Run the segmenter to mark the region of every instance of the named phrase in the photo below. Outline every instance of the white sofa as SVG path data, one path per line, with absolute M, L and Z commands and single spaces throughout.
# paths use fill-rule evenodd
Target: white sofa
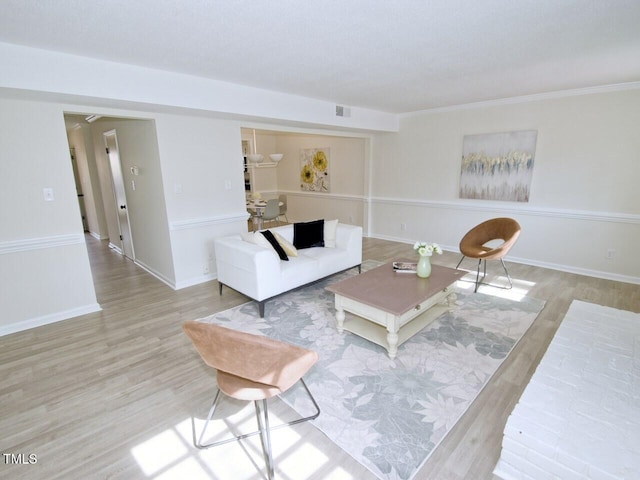
M 242 293 L 258 302 L 260 317 L 264 317 L 264 309 L 266 301 L 280 294 L 350 268 L 360 267 L 362 260 L 362 227 L 338 223 L 335 229 L 335 248 L 330 246 L 306 248 L 297 250 L 297 256 L 290 256 L 288 261 L 282 260 L 271 245 L 256 245 L 239 234 L 214 239 L 217 274 L 221 295 L 223 284 Z M 269 229 L 293 244 L 293 224 Z

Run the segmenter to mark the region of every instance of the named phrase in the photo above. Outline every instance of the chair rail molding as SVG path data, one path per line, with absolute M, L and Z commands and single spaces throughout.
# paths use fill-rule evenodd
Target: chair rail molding
M 8 254 L 27 251 L 54 248 L 63 246 L 81 244 L 85 242 L 84 234 L 63 234 L 59 235 L 21 239 L 19 240 L 4 241 L 0 242 L 0 254 Z
M 280 194 L 284 194 L 290 196 L 297 196 L 301 197 L 314 198 L 336 200 L 340 200 L 358 202 L 368 202 L 368 197 L 361 195 L 339 194 L 327 192 L 329 193 L 294 191 L 284 191 L 279 191 Z
M 250 215 L 246 212 L 241 213 L 215 216 L 189 219 L 170 222 L 170 230 L 173 231 L 202 228 L 238 222 L 246 222 Z
M 640 224 L 640 215 L 624 213 L 551 208 L 523 206 L 516 206 L 509 204 L 504 205 L 494 203 L 480 204 L 476 202 L 436 201 L 428 201 L 424 200 L 380 197 L 371 197 L 372 204 L 391 205 L 396 205 L 467 211 L 488 212 L 502 214 L 513 214 L 559 218 L 630 224 Z

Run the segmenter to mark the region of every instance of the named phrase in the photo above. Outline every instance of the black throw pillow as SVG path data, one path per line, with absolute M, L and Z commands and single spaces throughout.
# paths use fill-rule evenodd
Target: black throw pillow
M 324 219 L 307 222 L 293 223 L 293 244 L 297 249 L 301 249 L 315 247 L 324 247 Z
M 289 260 L 287 254 L 278 242 L 272 232 L 267 230 L 265 231 L 261 231 L 261 233 L 269 242 L 277 253 L 280 259 L 287 261 Z

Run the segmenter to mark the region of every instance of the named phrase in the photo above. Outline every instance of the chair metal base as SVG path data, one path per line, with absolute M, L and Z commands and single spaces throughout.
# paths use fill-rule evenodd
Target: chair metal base
M 477 292 L 479 285 L 485 285 L 493 287 L 507 290 L 513 288 L 513 283 L 509 273 L 507 269 L 503 259 L 501 257 L 500 260 L 506 275 L 509 282 L 509 286 L 507 287 L 503 286 L 480 281 L 480 267 L 484 260 L 484 266 L 482 279 L 486 277 L 486 259 L 482 259 L 478 259 L 477 274 L 476 276 L 474 293 Z M 462 262 L 466 257 L 462 256 L 456 267 L 456 271 Z M 459 280 L 464 281 L 469 282 L 469 280 Z
M 199 449 L 206 449 L 232 442 L 241 440 L 256 435 L 260 435 L 264 458 L 268 473 L 268 478 L 272 479 L 274 475 L 274 467 L 270 436 L 270 432 L 286 426 L 290 426 L 317 418 L 320 413 L 320 409 L 316 401 L 312 395 L 303 379 L 299 379 L 303 386 L 316 411 L 312 415 L 274 426 L 269 425 L 268 407 L 266 399 L 254 401 L 258 426 L 258 430 L 252 432 L 205 444 L 202 443 L 207 428 L 213 416 L 219 400 L 221 391 L 218 389 L 208 414 L 207 419 L 198 439 L 196 441 L 195 422 L 193 424 L 193 442 L 195 447 Z

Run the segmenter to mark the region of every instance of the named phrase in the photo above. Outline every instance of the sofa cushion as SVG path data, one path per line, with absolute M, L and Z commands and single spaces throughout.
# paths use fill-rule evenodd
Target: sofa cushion
M 312 248 L 304 250 L 304 253 L 301 252 L 301 257 L 303 256 L 308 259 L 312 259 L 316 261 L 319 275 L 324 276 L 331 273 L 335 273 L 347 267 L 343 267 L 348 261 L 348 253 L 345 249 L 337 248 Z
M 280 262 L 280 286 L 287 290 L 317 280 L 319 273 L 319 264 L 317 259 L 307 256 L 301 254 L 297 257 L 293 258 L 288 262 Z M 279 280 L 274 277 L 274 281 Z
M 316 247 L 324 247 L 324 219 L 314 221 L 294 223 L 293 230 L 293 245 L 298 249 L 302 249 Z
M 288 261 L 288 257 L 285 251 L 279 243 L 273 233 L 269 230 L 265 230 L 260 232 L 273 248 L 276 252 L 281 260 Z
M 324 232 L 323 230 L 324 238 L 324 246 L 330 248 L 336 248 L 336 235 L 338 222 L 338 218 L 334 220 L 324 221 Z

